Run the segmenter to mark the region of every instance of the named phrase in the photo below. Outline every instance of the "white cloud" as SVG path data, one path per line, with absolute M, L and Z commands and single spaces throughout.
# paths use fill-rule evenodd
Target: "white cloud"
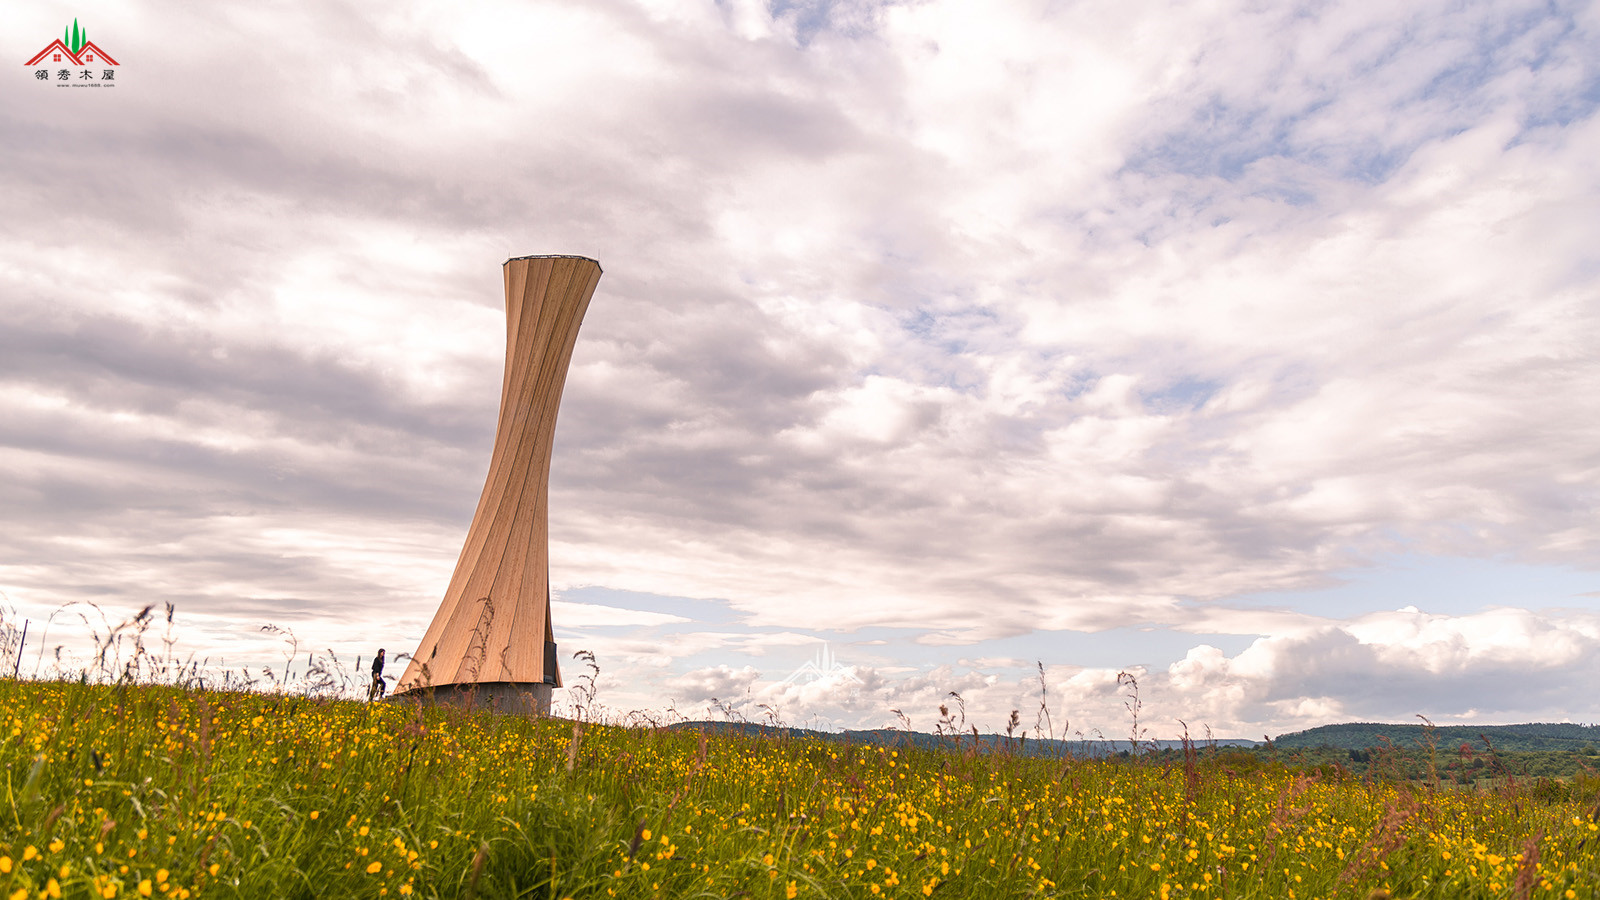
M 959 646 L 1033 631 L 1149 624 L 1272 636 L 1232 659 L 1199 655 L 1176 683 L 1211 686 L 1220 723 L 1290 722 L 1360 702 L 1361 682 L 1298 681 L 1274 647 L 1397 667 L 1420 700 L 1432 679 L 1492 671 L 1523 652 L 1486 625 L 1428 623 L 1407 643 L 1373 636 L 1391 624 L 1227 607 L 1237 594 L 1308 587 L 1386 551 L 1591 565 L 1600 537 L 1589 425 L 1598 415 L 1595 189 L 1594 10 L 1578 4 L 1332 4 L 1309 12 L 1232 3 L 1123 9 L 941 2 L 840 4 L 773 15 L 760 4 L 294 6 L 250 9 L 103 6 L 90 9 L 97 33 L 126 50 L 128 80 L 89 117 L 62 116 L 82 91 L 14 91 L 14 156 L 0 182 L 16 213 L 0 231 L 0 489 L 0 589 L 27 611 L 85 598 L 129 606 L 156 595 L 208 616 L 208 641 L 264 616 L 349 647 L 379 618 L 408 635 L 428 619 L 459 545 L 489 454 L 503 337 L 496 264 L 515 253 L 554 251 L 594 254 L 607 268 L 574 355 L 551 476 L 553 580 L 728 601 L 743 628 L 910 631 L 914 646 Z M 734 630 L 655 641 L 676 615 L 560 606 L 557 629 L 637 628 L 604 638 L 619 664 L 677 673 L 685 656 L 719 647 L 766 651 Z M 1564 621 L 1504 627 L 1569 655 L 1588 638 Z M 869 695 L 856 709 L 934 698 L 932 683 Z M 1086 702 L 1111 702 L 1103 676 L 1068 676 Z M 1003 717 L 1017 684 L 973 682 Z M 175 30 L 202 38 L 196 56 L 161 56 Z M 16 23 L 45 39 L 59 27 L 29 12 Z
M 654 626 L 685 623 L 691 621 L 680 616 L 588 603 L 581 603 L 551 600 L 552 618 L 560 620 L 566 629 L 587 629 L 597 627 L 640 626 Z

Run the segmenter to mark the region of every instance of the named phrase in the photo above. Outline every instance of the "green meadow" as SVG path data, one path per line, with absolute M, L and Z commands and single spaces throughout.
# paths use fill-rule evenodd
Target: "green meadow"
M 1592 782 L 1554 796 L 1510 777 L 1488 789 L 1355 777 L 1336 767 L 1304 768 L 1245 753 L 1208 751 L 1094 760 L 978 751 L 956 739 L 941 747 L 875 747 L 787 737 L 528 719 L 397 703 L 366 703 L 273 693 L 191 690 L 155 685 L 0 681 L 0 755 L 7 779 L 0 850 L 0 897 L 25 897 L 834 898 L 1257 897 L 1577 898 L 1598 896 L 1600 831 Z

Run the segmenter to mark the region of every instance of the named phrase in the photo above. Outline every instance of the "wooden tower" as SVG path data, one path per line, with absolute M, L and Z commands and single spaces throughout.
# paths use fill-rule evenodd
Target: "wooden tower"
M 503 266 L 507 328 L 507 349 L 498 424 L 487 480 L 448 589 L 421 643 L 397 685 L 396 692 L 517 712 L 548 713 L 552 689 L 561 685 L 549 605 L 547 501 L 549 472 L 556 418 L 567 371 L 581 322 L 602 272 L 596 260 L 571 256 L 531 256 L 510 259 Z

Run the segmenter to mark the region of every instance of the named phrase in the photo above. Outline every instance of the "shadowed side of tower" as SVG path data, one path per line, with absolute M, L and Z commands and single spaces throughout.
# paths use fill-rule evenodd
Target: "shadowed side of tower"
M 549 605 L 547 504 L 549 472 L 556 418 L 567 372 L 581 322 L 602 272 L 596 261 L 578 256 L 534 256 L 510 259 L 504 265 L 507 331 L 507 350 L 498 425 L 486 483 L 445 596 L 422 641 L 397 685 L 397 694 L 430 695 L 435 699 L 520 712 L 548 713 L 552 689 L 561 685 Z

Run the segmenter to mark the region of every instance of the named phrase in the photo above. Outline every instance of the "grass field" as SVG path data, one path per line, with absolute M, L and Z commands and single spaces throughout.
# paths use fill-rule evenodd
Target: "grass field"
M 1373 897 L 1596 897 L 1600 874 L 1598 811 L 1583 801 L 1542 801 L 1516 786 L 1489 792 L 1434 790 L 1309 775 L 1258 762 L 1242 771 L 1202 752 L 1171 762 L 1047 760 L 949 750 L 897 750 L 653 729 L 632 729 L 269 694 L 186 691 L 177 688 L 0 681 L 0 749 L 7 777 L 0 859 L 0 897 L 944 897 Z

